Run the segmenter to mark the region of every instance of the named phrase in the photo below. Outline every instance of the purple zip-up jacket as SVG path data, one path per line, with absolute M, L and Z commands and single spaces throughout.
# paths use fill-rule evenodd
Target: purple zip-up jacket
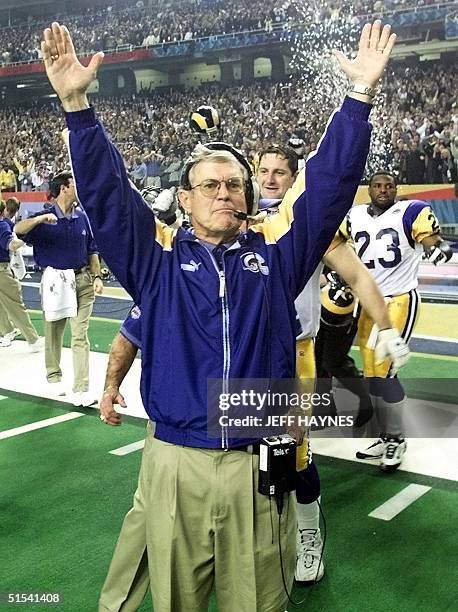
M 231 378 L 293 378 L 295 374 L 296 317 L 294 300 L 316 268 L 352 203 L 364 169 L 369 147 L 371 127 L 367 120 L 371 106 L 346 97 L 341 109 L 333 114 L 318 147 L 283 200 L 278 214 L 240 234 L 238 241 L 221 255 L 221 266 L 190 229 L 174 230 L 158 222 L 128 178 L 121 155 L 111 142 L 92 108 L 67 114 L 70 154 L 78 196 L 89 218 L 100 253 L 122 285 L 141 309 L 142 369 L 141 391 L 144 407 L 156 424 L 156 438 L 167 442 L 194 447 L 225 448 L 248 444 L 251 440 L 234 440 L 228 428 L 222 428 L 219 439 L 207 435 L 207 384 L 210 379 L 221 379 L 221 389 L 227 389 Z

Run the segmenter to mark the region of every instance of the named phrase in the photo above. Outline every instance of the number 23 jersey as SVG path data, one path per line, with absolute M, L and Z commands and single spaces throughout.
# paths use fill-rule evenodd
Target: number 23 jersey
M 384 296 L 392 296 L 405 293 L 417 287 L 418 283 L 418 270 L 423 248 L 420 243 L 426 237 L 440 233 L 440 228 L 436 217 L 427 203 L 419 200 L 408 200 L 397 202 L 377 217 L 372 215 L 370 205 L 357 205 L 352 207 L 341 226 L 340 231 L 346 239 L 351 239 L 355 246 L 356 253 L 370 271 Z

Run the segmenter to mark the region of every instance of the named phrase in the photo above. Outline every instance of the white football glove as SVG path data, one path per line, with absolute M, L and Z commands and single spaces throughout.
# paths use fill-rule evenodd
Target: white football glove
M 453 252 L 449 244 L 443 241 L 438 243 L 428 251 L 424 251 L 423 259 L 427 260 L 437 266 L 437 265 L 448 262 L 452 258 Z
M 375 348 L 375 357 L 376 363 L 380 363 L 387 359 L 393 362 L 392 363 L 391 371 L 395 373 L 409 361 L 410 357 L 410 351 L 407 345 L 397 330 L 393 328 L 389 328 L 378 332 Z
M 171 188 L 162 190 L 157 196 L 152 206 L 153 212 L 157 215 L 161 213 L 172 212 L 174 211 L 170 209 L 176 209 L 175 196 L 176 190 L 175 186 Z

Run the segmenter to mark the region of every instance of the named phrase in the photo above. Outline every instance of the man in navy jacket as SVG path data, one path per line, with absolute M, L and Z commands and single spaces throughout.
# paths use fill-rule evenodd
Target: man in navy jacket
M 252 212 L 255 204 L 247 163 L 231 149 L 203 149 L 188 161 L 179 194 L 182 205 L 191 216 L 193 228 L 174 230 L 159 223 L 128 180 L 121 156 L 107 136 L 84 94 L 104 56 L 96 53 L 86 69 L 78 62 L 68 30 L 55 22 L 44 34 L 42 49 L 47 74 L 67 113 L 70 153 L 78 197 L 87 212 L 102 256 L 142 311 L 142 398 L 146 411 L 156 423 L 155 435 L 147 434 L 136 502 L 144 507 L 152 597 L 156 612 L 175 610 L 207 610 L 210 593 L 214 587 L 220 611 L 279 612 L 286 604 L 278 556 L 278 520 L 271 528 L 269 499 L 257 493 L 256 439 L 240 440 L 224 425 L 218 438 L 209 437 L 207 430 L 207 380 L 220 379 L 224 388 L 232 378 L 295 378 L 295 321 L 294 300 L 316 267 L 351 204 L 363 172 L 370 141 L 369 106 L 394 43 L 395 36 L 378 22 L 364 26 L 357 56 L 352 62 L 336 51 L 340 65 L 354 85 L 339 111 L 335 112 L 315 154 L 286 195 L 276 216 L 241 233 L 241 218 Z M 286 582 L 291 587 L 295 558 L 295 517 L 292 511 L 282 518 L 281 533 Z M 103 610 L 120 609 L 117 601 L 100 605 Z

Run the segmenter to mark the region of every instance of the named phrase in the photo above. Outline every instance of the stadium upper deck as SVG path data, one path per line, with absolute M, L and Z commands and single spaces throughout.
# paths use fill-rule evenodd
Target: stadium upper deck
M 304 155 L 315 147 L 332 107 L 329 99 L 319 98 L 314 86 L 292 79 L 288 85 L 268 81 L 222 88 L 217 84 L 189 91 L 143 92 L 134 96 L 119 98 L 96 98 L 96 107 L 113 139 L 121 148 L 128 166 L 132 169 L 146 163 L 149 181 L 167 186 L 178 182 L 182 160 L 188 156 L 197 138 L 188 125 L 189 110 L 198 106 L 205 100 L 218 108 L 223 120 L 222 138 L 236 145 L 252 158 L 258 149 L 271 142 L 285 142 L 294 135 L 305 141 Z M 458 76 L 453 67 L 435 63 L 427 67 L 409 68 L 402 64 L 389 71 L 384 88 L 386 94 L 373 116 L 374 130 L 372 163 L 378 167 L 387 164 L 397 171 L 401 183 L 448 183 L 458 181 Z M 0 159 L 5 167 L 0 170 L 0 184 L 3 190 L 16 190 L 2 181 L 8 168 L 12 168 L 16 185 L 24 190 L 36 189 L 46 191 L 49 173 L 63 167 L 67 162 L 65 149 L 59 132 L 64 126 L 61 108 L 53 103 L 41 104 L 31 102 L 27 105 L 0 108 Z
M 229 7 L 221 0 L 198 2 L 188 0 L 178 3 L 144 2 L 127 2 L 114 7 L 112 2 L 98 5 L 81 13 L 84 3 L 71 6 L 73 14 L 63 12 L 62 3 L 54 12 L 50 12 L 54 3 L 43 5 L 43 14 L 14 24 L 14 13 L 8 12 L 8 25 L 0 29 L 0 58 L 2 65 L 33 62 L 40 58 L 40 42 L 42 29 L 52 20 L 58 18 L 64 20 L 75 36 L 79 53 L 86 54 L 101 50 L 110 51 L 122 51 L 133 48 L 191 41 L 202 38 L 238 32 L 287 30 L 304 21 L 314 23 L 345 21 L 350 24 L 360 16 L 384 15 L 396 25 L 405 28 L 421 24 L 440 22 L 444 31 L 446 16 L 453 13 L 458 5 L 456 1 L 442 2 L 434 0 L 415 2 L 411 0 L 391 0 L 345 1 L 327 5 L 314 0 L 305 3 L 294 1 L 279 3 L 275 0 L 254 0 L 248 4 L 243 0 L 234 0 Z

